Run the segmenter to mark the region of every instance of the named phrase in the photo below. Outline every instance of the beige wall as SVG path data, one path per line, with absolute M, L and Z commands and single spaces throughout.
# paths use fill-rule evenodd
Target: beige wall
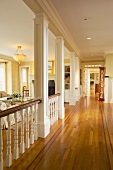
M 12 92 L 19 92 L 20 91 L 19 86 L 19 66 L 18 62 L 12 61 Z
M 10 60 L 8 63 L 7 61 L 6 68 L 6 90 L 8 94 L 12 94 L 12 68 L 11 70 L 12 66 L 12 62 Z
M 34 61 L 30 61 L 32 62 L 22 62 L 21 61 L 20 66 L 30 66 L 30 75 L 34 75 Z
M 105 75 L 108 76 L 113 77 L 113 54 L 107 54 L 105 58 L 105 64 L 106 70 L 105 73 L 106 71 Z
M 19 66 L 18 62 L 14 61 L 8 61 L 6 65 L 6 90 L 8 94 L 12 94 L 14 92 L 19 92 Z

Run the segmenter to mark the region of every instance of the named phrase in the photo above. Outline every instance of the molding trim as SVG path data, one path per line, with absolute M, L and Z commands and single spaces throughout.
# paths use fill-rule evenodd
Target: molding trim
M 54 36 L 59 36 L 59 35 L 63 36 L 65 42 L 65 46 L 71 51 L 75 51 L 76 54 L 79 58 L 80 56 L 80 52 L 71 35 L 67 29 L 65 25 L 61 19 L 59 15 L 51 1 L 51 0 L 46 1 L 44 0 L 34 0 L 34 3 L 32 3 L 32 8 L 31 7 L 30 3 L 26 3 L 27 0 L 24 0 L 24 2 L 28 5 L 31 10 L 35 9 L 33 12 L 35 12 L 35 14 L 35 15 L 39 13 L 36 13 L 36 11 L 39 11 L 40 11 L 39 8 L 40 6 L 41 11 L 43 10 L 47 16 L 49 21 L 49 29 L 56 35 Z M 36 9 L 36 5 L 37 6 L 37 10 Z M 33 5 L 34 5 L 35 5 L 34 8 Z
M 37 0 L 37 1 L 41 7 L 47 15 L 51 21 L 61 34 L 64 38 L 65 42 L 70 44 L 72 48 L 75 52 L 77 55 L 78 56 L 80 56 L 80 52 L 71 35 L 67 29 L 65 25 L 60 17 L 53 4 L 51 1 L 51 0 L 46 1 L 44 0 Z

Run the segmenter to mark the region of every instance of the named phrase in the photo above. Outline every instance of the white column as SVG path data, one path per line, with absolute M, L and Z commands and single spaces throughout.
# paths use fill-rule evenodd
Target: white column
M 104 94 L 104 103 L 109 103 L 109 76 L 105 76 L 105 81 Z
M 60 94 L 58 104 L 58 117 L 61 119 L 63 119 L 65 114 L 64 107 L 64 41 L 62 37 L 60 36 L 56 38 L 55 45 L 55 92 L 57 93 L 59 92 Z
M 4 164 L 3 157 L 3 140 L 2 127 L 3 129 L 2 121 L 3 121 L 1 117 L 0 119 L 0 170 L 3 170 L 3 162 Z
M 75 95 L 76 101 L 79 101 L 80 97 L 80 64 L 79 57 L 75 57 Z
M 37 14 L 34 20 L 34 78 L 35 88 L 34 86 L 35 93 L 35 97 L 42 99 L 41 105 L 40 103 L 39 105 L 38 124 L 38 136 L 41 137 L 45 137 L 49 134 L 50 130 L 50 122 L 48 118 L 48 21 L 45 14 L 44 13 L 40 13 L 38 14 Z
M 87 90 L 88 86 L 88 82 L 87 84 L 88 80 L 88 69 L 87 68 L 83 68 L 83 77 L 82 75 L 83 79 L 82 83 L 83 91 L 83 96 L 87 96 L 87 92 L 88 88 Z
M 110 103 L 113 103 L 113 79 L 111 79 L 111 84 L 112 82 L 111 89 L 111 94 L 112 92 Z
M 70 54 L 70 100 L 69 104 L 71 105 L 75 105 L 76 100 L 75 95 L 75 90 L 77 89 L 75 89 L 77 85 L 76 84 L 76 65 L 75 58 L 75 54 L 76 53 L 72 52 Z

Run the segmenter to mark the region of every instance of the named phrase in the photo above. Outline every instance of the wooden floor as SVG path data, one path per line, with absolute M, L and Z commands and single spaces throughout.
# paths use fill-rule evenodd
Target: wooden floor
M 3 168 L 9 170 L 34 170 L 32 169 L 39 170 L 113 170 L 113 104 L 104 104 L 103 102 L 99 102 L 97 98 L 93 95 L 89 96 L 91 97 L 86 97 L 81 99 L 75 106 L 69 106 L 67 103 L 65 106 L 66 118 L 62 121 L 60 120 L 51 127 L 51 134 L 44 139 L 40 139 L 33 144 L 31 149 L 28 149 L 25 154 L 21 155 L 19 159 L 13 162 L 13 166 L 9 168 Z

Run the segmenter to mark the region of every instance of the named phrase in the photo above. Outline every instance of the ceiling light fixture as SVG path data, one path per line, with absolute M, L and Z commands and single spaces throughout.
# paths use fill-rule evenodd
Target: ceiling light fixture
M 24 55 L 21 49 L 22 46 L 17 46 L 17 48 L 16 52 L 13 57 L 17 62 L 19 62 L 20 65 L 20 62 L 24 61 L 26 59 L 26 55 Z
M 87 40 L 91 40 L 91 37 L 88 37 Z

